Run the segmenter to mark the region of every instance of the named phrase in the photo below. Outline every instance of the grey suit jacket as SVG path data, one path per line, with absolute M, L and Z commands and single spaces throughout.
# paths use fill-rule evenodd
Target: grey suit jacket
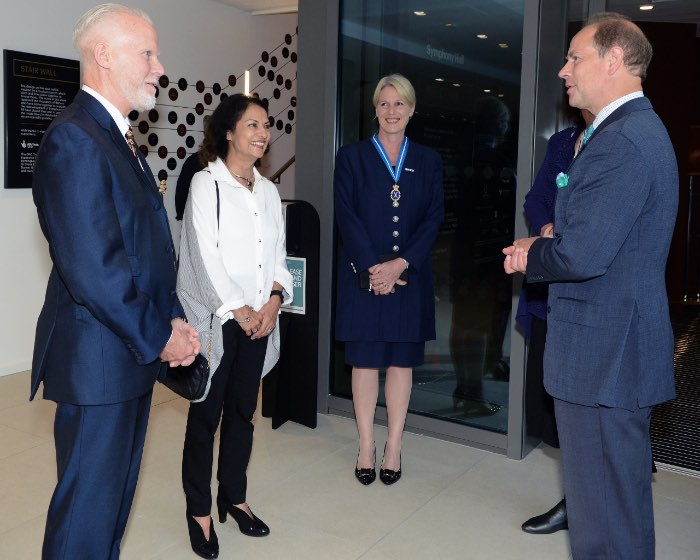
M 527 282 L 551 281 L 548 304 L 548 330 L 544 361 L 546 390 L 555 398 L 590 406 L 600 405 L 630 409 L 649 406 L 674 398 L 673 353 L 674 341 L 669 318 L 665 280 L 665 267 L 675 221 L 678 201 L 678 175 L 674 151 L 665 128 L 646 98 L 638 98 L 624 104 L 602 122 L 568 170 L 569 184 L 558 192 L 555 214 L 555 238 L 536 240 L 528 253 Z

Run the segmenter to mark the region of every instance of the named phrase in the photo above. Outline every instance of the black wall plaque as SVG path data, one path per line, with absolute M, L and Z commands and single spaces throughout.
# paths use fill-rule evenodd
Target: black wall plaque
M 51 121 L 72 101 L 80 86 L 79 61 L 8 50 L 3 50 L 4 67 L 5 131 L 5 188 L 31 188 L 33 167 L 41 140 Z

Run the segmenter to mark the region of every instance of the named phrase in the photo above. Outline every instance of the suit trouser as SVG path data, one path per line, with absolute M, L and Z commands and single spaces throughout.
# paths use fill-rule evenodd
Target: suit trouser
M 655 542 L 651 479 L 651 446 L 649 433 L 651 408 L 643 408 L 632 411 L 620 408 L 590 407 L 555 399 L 555 407 L 564 475 L 564 482 L 571 547 L 574 560 L 652 560 L 655 556 Z
M 254 427 L 252 420 L 256 407 L 261 376 L 268 341 L 267 337 L 252 341 L 232 319 L 223 324 L 224 353 L 220 364 L 212 378 L 209 394 L 203 402 L 190 404 L 187 422 L 183 454 L 182 475 L 188 514 L 196 516 L 210 515 L 212 502 L 211 489 L 214 437 L 220 421 L 221 427 L 217 476 L 220 491 L 230 503 L 238 504 L 246 501 L 247 478 L 246 473 L 252 448 Z
M 43 560 L 87 560 L 104 559 L 115 560 L 119 558 L 121 541 L 124 533 L 136 488 L 151 403 L 152 390 L 142 397 L 116 404 L 87 406 L 58 403 L 54 426 L 58 479 L 48 512 L 42 554 Z

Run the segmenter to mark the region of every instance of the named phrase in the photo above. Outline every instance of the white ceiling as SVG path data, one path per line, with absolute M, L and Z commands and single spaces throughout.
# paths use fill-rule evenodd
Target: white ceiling
M 298 0 L 214 0 L 220 3 L 225 4 L 250 13 L 254 15 L 276 14 L 287 13 L 296 13 L 298 10 Z

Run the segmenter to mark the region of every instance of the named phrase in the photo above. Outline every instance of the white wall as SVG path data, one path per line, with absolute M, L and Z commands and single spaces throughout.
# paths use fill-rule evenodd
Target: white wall
M 151 16 L 159 33 L 162 63 L 172 82 L 184 77 L 192 83 L 199 79 L 210 85 L 214 82 L 224 83 L 229 74 L 239 75 L 259 61 L 262 50 L 270 51 L 282 43 L 286 33 L 295 35 L 297 15 L 255 16 L 209 0 L 140 0 L 137 4 Z M 30 369 L 36 319 L 40 310 L 51 265 L 47 246 L 39 227 L 30 189 L 0 189 L 0 319 L 0 376 Z M 2 2 L 0 9 L 0 48 L 58 57 L 77 59 L 71 43 L 72 28 L 78 17 L 97 2 L 86 0 L 23 0 L 19 2 Z M 294 154 L 295 134 L 283 136 L 273 145 L 263 174 L 271 174 Z M 179 172 L 179 165 L 169 179 L 165 198 L 175 239 L 179 238 L 179 224 L 174 219 L 175 174 Z M 280 193 L 283 198 L 294 198 L 294 172 L 292 167 L 283 177 Z M 293 81 L 293 89 L 282 96 L 296 95 L 296 66 L 290 64 L 285 71 Z M 150 154 L 148 160 L 155 173 L 166 165 L 156 154 Z M 263 83 L 259 89 L 261 96 L 271 95 L 272 83 Z M 263 81 L 254 70 L 251 74 L 252 86 Z M 0 107 L 4 107 L 4 85 L 0 81 Z M 4 157 L 0 156 L 0 178 L 4 178 Z M 4 154 L 4 133 L 0 139 L 0 154 Z M 4 131 L 4 114 L 0 111 L 0 129 Z M 160 101 L 168 102 L 166 92 L 161 91 Z M 296 36 L 289 49 L 296 52 Z M 241 91 L 242 79 L 233 92 Z M 217 99 L 210 108 L 216 107 Z

